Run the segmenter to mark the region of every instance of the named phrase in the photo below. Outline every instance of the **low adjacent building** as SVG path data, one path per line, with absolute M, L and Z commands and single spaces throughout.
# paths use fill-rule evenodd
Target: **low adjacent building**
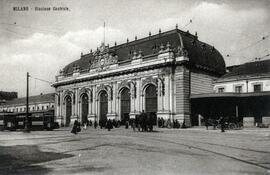
M 232 117 L 230 118 L 236 117 L 239 121 L 243 122 L 244 126 L 253 126 L 270 125 L 270 60 L 264 60 L 262 61 L 258 61 L 250 62 L 243 64 L 235 66 L 229 68 L 229 72 L 224 75 L 220 78 L 215 81 L 214 84 L 213 93 L 201 94 L 192 96 L 193 106 L 193 114 L 196 116 L 196 114 L 200 114 L 208 118 L 216 118 L 222 115 Z M 196 120 L 196 117 L 193 119 Z
M 42 94 L 35 96 L 30 96 L 29 99 L 29 112 L 36 111 L 43 111 L 47 110 L 54 109 L 55 98 L 55 94 L 54 93 L 50 93 L 48 94 Z M 4 104 L 0 105 L 0 112 L 15 112 L 17 113 L 22 112 L 26 112 L 26 97 L 22 97 L 24 98 L 17 98 L 10 100 L 6 101 Z

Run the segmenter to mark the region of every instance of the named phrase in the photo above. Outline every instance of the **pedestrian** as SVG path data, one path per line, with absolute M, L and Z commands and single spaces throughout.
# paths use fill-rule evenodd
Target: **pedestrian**
M 135 120 L 136 119 L 131 119 L 132 126 L 134 133 L 135 131 L 136 125 Z
M 127 119 L 125 122 L 125 129 L 128 129 L 129 127 L 129 121 Z
M 208 118 L 205 118 L 205 122 L 206 130 L 208 130 Z
M 142 115 L 140 115 L 142 114 L 138 115 L 138 130 L 139 132 L 142 131 Z
M 161 126 L 163 129 L 165 125 L 165 121 L 162 117 L 161 119 Z
M 77 124 L 77 133 L 80 132 L 81 132 L 81 123 L 79 121 Z
M 71 133 L 76 134 L 77 134 L 78 121 L 76 120 L 75 120 L 72 128 Z
M 145 110 L 142 110 L 141 117 L 141 123 L 142 131 L 147 131 L 147 126 L 146 122 L 147 118 L 147 114 L 143 111 Z
M 153 130 L 153 125 L 155 124 L 153 124 L 155 120 L 155 115 L 156 114 L 152 113 L 150 115 L 149 127 L 149 131 L 152 132 Z
M 106 126 L 109 132 L 112 128 L 112 123 L 110 119 L 109 119 L 106 124 Z
M 90 126 L 92 126 L 92 121 L 90 120 L 91 121 L 87 120 L 89 121 L 88 126 L 92 127 Z
M 225 132 L 225 121 L 224 117 L 221 116 L 219 120 L 220 125 L 221 129 L 221 132 Z
M 172 126 L 171 121 L 170 119 L 169 119 L 168 118 L 166 126 L 167 128 L 171 128 L 171 124 Z
M 101 130 L 103 127 L 103 121 L 101 120 L 99 120 L 99 125 Z
M 85 122 L 83 126 L 83 129 L 86 130 L 87 128 L 87 122 Z
M 113 119 L 112 124 L 114 128 L 117 128 L 117 123 L 115 119 Z
M 94 128 L 97 129 L 98 124 L 96 120 L 94 122 Z

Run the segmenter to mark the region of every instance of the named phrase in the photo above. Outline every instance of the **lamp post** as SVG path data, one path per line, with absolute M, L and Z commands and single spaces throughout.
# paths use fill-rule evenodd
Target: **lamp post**
M 29 78 L 30 76 L 28 71 L 27 73 L 27 78 L 26 93 L 26 121 L 25 126 L 26 132 L 30 132 L 30 128 L 29 113 Z

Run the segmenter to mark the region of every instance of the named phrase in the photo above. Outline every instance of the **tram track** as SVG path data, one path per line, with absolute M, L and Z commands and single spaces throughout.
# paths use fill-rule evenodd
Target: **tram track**
M 117 132 L 111 133 L 102 133 L 93 135 L 89 137 L 77 137 L 73 135 L 63 136 L 61 135 L 49 137 L 29 138 L 26 139 L 30 139 L 39 140 L 46 139 L 57 139 L 61 138 L 61 140 L 43 142 L 35 145 L 41 146 L 45 146 L 47 145 L 56 144 L 70 142 L 82 141 L 84 142 L 93 139 L 109 136 L 111 140 L 112 139 L 122 138 L 123 136 L 129 138 L 137 138 L 145 140 L 149 142 L 150 140 L 157 141 L 162 143 L 171 144 L 182 146 L 189 148 L 198 150 L 209 153 L 228 158 L 244 163 L 258 167 L 268 170 L 270 169 L 269 167 L 252 161 L 243 159 L 224 153 L 223 152 L 205 148 L 206 147 L 215 147 L 215 149 L 220 148 L 218 149 L 223 148 L 247 152 L 251 152 L 259 154 L 265 154 L 270 156 L 270 152 L 266 151 L 257 150 L 244 148 L 241 148 L 233 146 L 214 143 L 211 143 L 193 140 L 188 139 L 184 138 L 175 138 L 180 141 L 182 141 L 181 142 L 169 140 L 170 139 L 161 139 L 160 136 L 154 136 L 150 134 L 152 133 L 143 133 L 143 135 L 133 134 L 125 134 Z M 70 153 L 78 151 L 90 150 L 94 150 L 99 147 L 106 146 L 117 146 L 117 144 L 116 144 L 100 143 L 102 144 L 97 144 L 90 147 L 88 146 L 83 148 L 64 151 L 60 153 Z M 78 135 L 80 135 L 84 136 L 90 134 L 88 133 L 81 133 Z M 3 141 L 13 141 L 8 139 L 6 140 L 0 140 Z M 120 148 L 124 148 L 123 144 Z M 25 139 L 18 139 L 21 140 L 27 140 Z M 199 146 L 193 146 L 195 145 L 201 145 Z
M 150 139 L 155 141 L 159 141 L 164 143 L 169 143 L 177 145 L 185 146 L 186 147 L 195 149 L 207 152 L 221 156 L 229 158 L 240 162 L 252 165 L 268 170 L 270 169 L 269 167 L 250 161 L 242 159 L 232 156 L 225 154 L 220 152 L 214 151 L 200 147 L 191 145 L 192 144 L 186 144 L 173 141 L 169 140 L 156 138 L 150 137 L 143 137 L 137 136 L 135 137 L 146 139 Z M 203 144 L 213 145 L 215 145 L 210 143 L 205 143 Z M 259 151 L 251 150 L 252 151 L 258 152 Z M 244 149 L 243 149 L 241 150 L 248 151 Z M 241 149 L 242 148 L 238 148 L 236 149 Z M 225 148 L 225 145 L 221 145 L 224 146 Z M 228 147 L 231 148 L 233 147 Z M 193 142 L 195 142 L 194 140 Z M 233 148 L 235 149 L 237 148 Z M 268 151 L 267 153 L 269 153 Z
M 194 149 L 210 153 L 217 155 L 235 160 L 244 163 L 259 167 L 268 170 L 270 169 L 269 167 L 251 161 L 238 158 L 237 157 L 222 153 L 222 152 L 215 151 L 208 149 L 202 147 L 204 146 L 198 147 L 200 146 L 195 146 L 192 144 L 182 143 L 165 139 L 161 139 L 155 136 L 150 136 L 145 134 L 140 136 L 138 135 L 131 135 L 133 134 L 127 135 L 121 135 L 103 134 L 99 134 L 100 136 L 121 137 L 126 136 L 124 137 L 134 138 L 138 138 L 143 139 L 147 141 L 150 139 L 154 141 L 162 142 L 163 143 L 168 143 L 183 146 Z M 212 146 L 221 147 L 229 149 L 233 149 L 243 151 L 252 152 L 262 154 L 270 154 L 270 152 L 251 149 L 241 148 L 233 146 L 211 143 L 197 141 L 181 138 L 176 138 L 179 140 L 186 142 L 192 142 L 196 144 L 202 144 Z M 93 150 L 98 147 L 107 146 L 111 146 L 116 145 L 118 144 L 98 144 L 90 148 L 88 147 L 77 149 L 62 152 L 65 153 L 69 153 L 79 151 L 89 150 Z M 80 138 L 67 140 L 51 143 L 47 143 L 47 144 L 54 144 L 66 142 L 81 141 L 86 141 L 90 139 L 94 139 L 98 137 L 84 137 Z M 46 143 L 42 143 L 41 145 L 46 144 Z

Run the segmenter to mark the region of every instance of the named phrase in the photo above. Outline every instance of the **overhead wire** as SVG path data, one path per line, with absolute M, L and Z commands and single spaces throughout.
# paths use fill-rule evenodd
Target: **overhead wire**
M 34 30 L 42 31 L 49 32 L 57 34 L 59 34 L 59 31 L 48 30 L 46 29 L 42 29 L 35 27 L 20 25 L 19 25 L 15 22 L 14 24 L 1 22 L 0 24 L 9 25 L 7 26 L 17 27 L 29 29 Z
M 29 77 L 34 79 L 37 80 L 51 84 L 54 82 L 50 82 L 50 81 L 39 78 L 34 77 L 30 75 L 29 76 Z
M 232 55 L 233 55 L 237 52 L 241 52 L 256 45 L 269 38 L 270 34 L 264 36 L 259 40 L 254 42 L 245 47 L 238 50 L 230 54 L 227 54 L 227 57 L 232 57 Z
M 190 25 L 193 21 L 193 18 L 195 17 L 191 18 L 187 24 L 183 27 L 181 28 L 183 29 Z
M 20 37 L 20 38 L 24 38 L 26 36 L 24 35 L 19 33 L 6 28 L 0 28 L 0 30 L 8 32 L 16 35 Z

